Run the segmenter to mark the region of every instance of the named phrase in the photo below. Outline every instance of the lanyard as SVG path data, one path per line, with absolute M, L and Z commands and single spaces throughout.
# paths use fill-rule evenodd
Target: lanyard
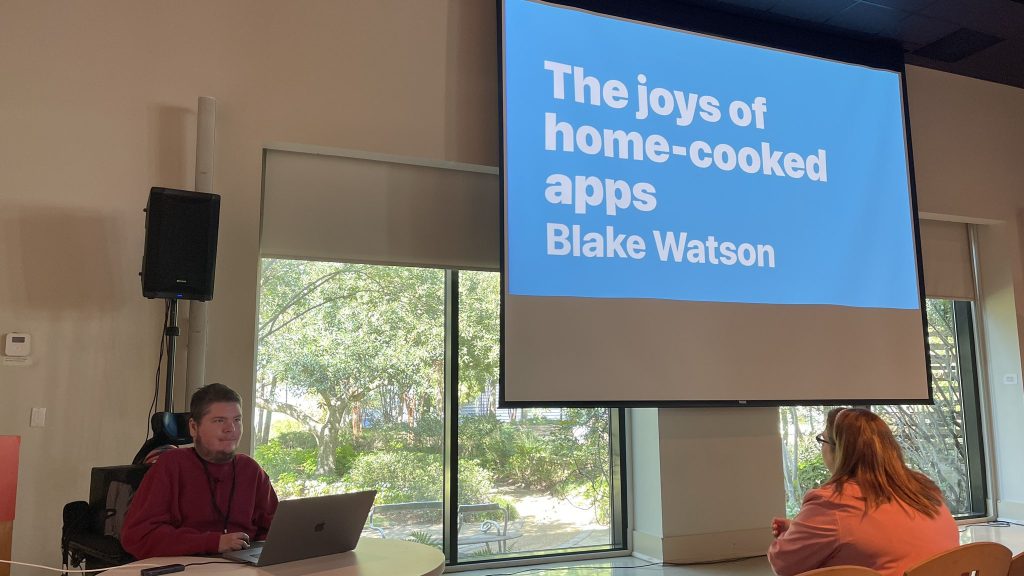
M 232 481 L 226 513 L 221 510 L 216 500 L 216 495 L 215 482 L 208 469 L 206 461 L 197 452 L 193 447 L 193 451 L 202 466 L 207 479 L 211 497 L 211 503 L 214 510 L 218 515 L 223 517 L 223 533 L 228 534 L 228 527 L 236 486 L 236 467 L 237 459 L 232 458 Z

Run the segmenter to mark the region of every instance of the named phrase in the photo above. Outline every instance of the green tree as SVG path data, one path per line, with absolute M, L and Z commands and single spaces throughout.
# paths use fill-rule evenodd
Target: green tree
M 275 412 L 287 415 L 301 423 L 317 439 L 317 475 L 334 475 L 334 462 L 340 439 L 348 432 L 358 435 L 364 412 L 372 411 L 385 421 L 405 420 L 414 424 L 420 410 L 440 407 L 443 380 L 443 275 L 439 270 L 280 260 L 264 260 L 262 272 L 257 372 L 257 403 L 266 417 Z
M 500 275 L 492 272 L 460 272 L 459 277 L 459 398 L 465 400 L 477 397 L 484 391 L 496 385 L 499 369 L 499 359 Z M 497 409 L 492 403 L 490 410 Z

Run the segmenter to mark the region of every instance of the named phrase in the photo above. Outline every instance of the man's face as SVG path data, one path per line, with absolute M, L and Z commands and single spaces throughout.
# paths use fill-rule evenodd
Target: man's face
M 242 427 L 241 409 L 239 404 L 231 402 L 218 402 L 212 404 L 198 423 L 194 420 L 190 420 L 190 431 L 195 443 L 196 450 L 202 457 L 212 462 L 221 462 L 228 461 L 233 457 L 241 435 Z

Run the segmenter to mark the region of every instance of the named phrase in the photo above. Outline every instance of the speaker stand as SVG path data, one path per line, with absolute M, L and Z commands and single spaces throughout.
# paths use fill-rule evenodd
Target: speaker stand
M 166 373 L 165 404 L 165 412 L 173 413 L 173 391 L 176 345 L 176 339 L 180 333 L 177 324 L 178 300 L 173 298 L 168 298 L 168 324 L 165 328 L 164 334 L 167 340 L 167 351 L 168 363 Z

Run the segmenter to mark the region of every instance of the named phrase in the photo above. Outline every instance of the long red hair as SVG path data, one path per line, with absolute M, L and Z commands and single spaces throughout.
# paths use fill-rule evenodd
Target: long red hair
M 866 409 L 851 408 L 840 410 L 826 426 L 826 433 L 835 443 L 835 471 L 825 485 L 832 485 L 837 494 L 841 494 L 846 483 L 853 482 L 857 484 L 866 502 L 866 511 L 884 504 L 897 501 L 931 518 L 936 517 L 943 503 L 941 492 L 934 482 L 923 474 L 907 467 L 903 458 L 902 451 L 889 427 L 880 417 Z

